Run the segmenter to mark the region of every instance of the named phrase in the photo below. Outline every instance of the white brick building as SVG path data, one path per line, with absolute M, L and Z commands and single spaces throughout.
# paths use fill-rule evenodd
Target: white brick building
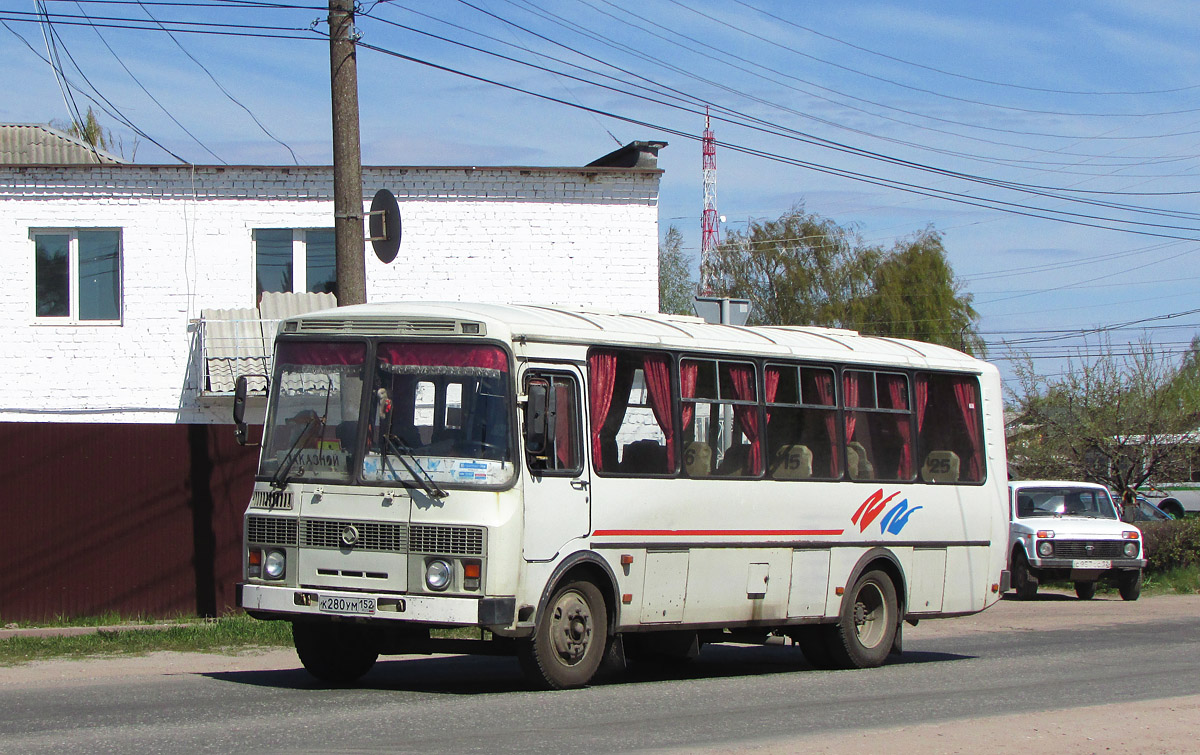
M 252 487 L 257 449 L 234 444 L 227 380 L 209 379 L 214 332 L 230 333 L 243 309 L 253 323 L 278 297 L 266 297 L 257 309 L 260 291 L 323 291 L 332 284 L 332 172 L 330 167 L 165 166 L 107 163 L 50 128 L 0 126 L 0 249 L 11 275 L 0 295 L 0 450 L 7 463 L 6 492 L 0 500 L 0 622 L 103 613 L 215 615 L 234 606 L 234 585 L 241 573 L 241 518 Z M 639 143 L 583 167 L 367 167 L 363 172 L 365 195 L 385 187 L 397 195 L 404 237 L 396 260 L 387 266 L 366 250 L 367 300 L 442 299 L 600 306 L 639 312 L 657 308 L 657 205 L 661 173 L 654 158 L 661 143 Z M 268 322 L 257 338 L 260 352 L 266 354 L 274 331 Z M 76 164 L 30 164 L 32 154 Z
M 0 294 L 0 370 L 0 421 L 156 423 L 226 422 L 229 404 L 205 395 L 200 320 L 204 309 L 254 308 L 261 279 L 270 277 L 269 255 L 291 241 L 290 282 L 303 291 L 320 264 L 307 259 L 318 238 L 328 250 L 333 208 L 330 167 L 161 166 L 123 165 L 0 165 L 0 244 L 14 276 Z M 377 188 L 391 189 L 400 203 L 404 237 L 396 261 L 384 266 L 367 247 L 367 300 L 442 299 L 602 306 L 631 312 L 657 309 L 657 210 L 660 170 L 593 166 L 582 168 L 490 167 L 366 167 L 362 173 L 367 201 Z M 56 263 L 46 261 L 53 248 L 62 251 Z M 115 242 L 119 258 L 113 263 L 108 246 Z

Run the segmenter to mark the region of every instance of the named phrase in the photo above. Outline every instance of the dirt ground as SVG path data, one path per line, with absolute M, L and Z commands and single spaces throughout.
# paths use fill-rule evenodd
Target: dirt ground
M 945 755 L 961 753 L 1052 753 L 1056 755 L 1200 753 L 1200 695 L 1153 701 L 1115 704 L 1029 714 L 980 717 L 970 720 L 887 728 L 886 740 L 876 731 L 805 737 L 709 751 L 723 755 L 755 755 L 859 753 Z M 1032 602 L 1005 600 L 977 616 L 921 622 L 918 627 L 906 627 L 906 641 L 994 631 L 1031 631 L 1092 625 L 1115 625 L 1200 616 L 1200 595 L 1147 597 L 1131 604 L 1111 596 L 1085 601 L 1047 596 L 1054 608 L 1048 612 L 1047 600 Z M 193 653 L 156 653 L 148 656 L 82 660 L 54 660 L 0 668 L 0 686 L 85 685 L 116 678 L 162 679 L 181 674 L 299 668 L 293 649 L 248 652 L 234 656 Z

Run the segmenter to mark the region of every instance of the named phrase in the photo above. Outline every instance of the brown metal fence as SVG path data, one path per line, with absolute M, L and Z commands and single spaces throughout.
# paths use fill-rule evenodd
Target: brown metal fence
M 98 615 L 112 610 L 125 616 L 218 615 L 234 608 L 234 586 L 240 575 L 241 519 L 251 491 L 257 449 L 237 446 L 230 426 L 36 423 L 0 423 L 0 459 L 5 472 L 0 478 L 0 622 Z

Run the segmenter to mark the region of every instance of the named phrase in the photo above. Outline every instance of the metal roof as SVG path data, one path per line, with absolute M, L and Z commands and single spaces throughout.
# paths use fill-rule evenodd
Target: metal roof
M 122 164 L 124 160 L 102 149 L 95 148 L 79 139 L 55 128 L 40 124 L 0 124 L 0 164 L 11 165 L 33 165 Z
M 550 306 L 415 301 L 390 303 L 371 303 L 312 313 L 302 319 L 345 320 L 346 332 L 353 331 L 355 321 L 370 321 L 372 334 L 388 333 L 388 324 L 416 320 L 471 320 L 486 323 L 489 336 L 516 341 L 622 345 L 850 362 L 895 364 L 916 367 L 928 366 L 982 372 L 996 369 L 982 361 L 944 346 L 902 339 L 863 335 L 853 331 L 818 327 L 742 326 L 708 324 L 698 318 L 658 314 L 636 314 Z M 395 333 L 413 332 L 396 326 Z

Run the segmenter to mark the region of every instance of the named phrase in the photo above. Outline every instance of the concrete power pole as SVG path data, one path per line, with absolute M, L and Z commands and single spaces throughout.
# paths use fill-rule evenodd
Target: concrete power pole
M 359 116 L 354 20 L 354 0 L 329 0 L 329 11 L 333 160 L 334 217 L 337 287 L 338 306 L 366 303 L 365 258 Z

